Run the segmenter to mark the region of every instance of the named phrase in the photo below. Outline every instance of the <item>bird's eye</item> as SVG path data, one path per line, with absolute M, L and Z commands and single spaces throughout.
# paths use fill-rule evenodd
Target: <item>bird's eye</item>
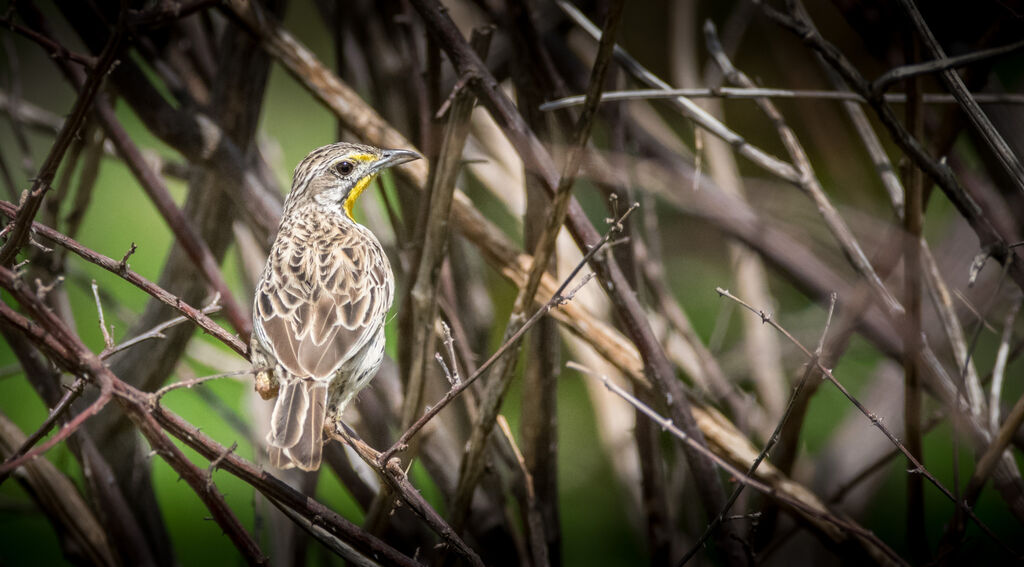
M 346 176 L 350 174 L 354 169 L 354 164 L 350 161 L 341 161 L 334 166 L 335 171 L 342 176 Z

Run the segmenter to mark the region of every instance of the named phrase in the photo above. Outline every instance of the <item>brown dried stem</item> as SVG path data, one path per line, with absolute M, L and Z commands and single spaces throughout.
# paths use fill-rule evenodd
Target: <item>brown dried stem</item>
M 763 11 L 770 19 L 799 37 L 837 71 L 854 91 L 866 98 L 879 119 L 887 129 L 892 139 L 914 163 L 936 183 L 978 236 L 982 252 L 1009 266 L 1010 274 L 1017 285 L 1024 290 L 1024 264 L 1015 250 L 1009 247 L 1006 239 L 992 223 L 972 196 L 966 192 L 945 162 L 932 158 L 920 141 L 909 132 L 881 96 L 872 92 L 870 85 L 840 50 L 821 35 L 807 16 L 797 10 L 787 13 L 781 12 L 759 1 Z
M 85 383 L 84 379 L 78 377 L 67 389 L 57 405 L 51 410 L 46 419 L 36 430 L 33 434 L 26 438 L 19 448 L 12 453 L 3 463 L 3 467 L 10 467 L 0 471 L 0 485 L 4 482 L 16 467 L 11 467 L 10 464 L 23 456 L 44 437 L 45 437 L 56 423 L 65 413 L 70 408 L 72 403 L 79 397 L 84 389 Z
M 770 325 L 784 335 L 787 339 L 801 350 L 823 376 L 839 390 L 871 423 L 875 427 L 904 455 L 914 468 L 908 474 L 921 474 L 945 496 L 964 511 L 989 537 L 1016 558 L 1016 553 L 992 532 L 990 528 L 963 502 L 959 502 L 947 488 L 930 472 L 882 422 L 877 415 L 870 411 L 837 380 L 830 369 L 826 367 L 797 339 L 768 314 L 753 307 L 724 289 L 716 287 L 716 291 L 720 296 L 728 298 L 761 317 L 763 322 Z
M 940 78 L 956 99 L 973 127 L 991 149 L 1019 192 L 1024 193 L 1024 165 L 971 95 L 959 74 L 951 68 L 941 70 Z M 936 60 L 946 60 L 946 54 L 925 21 L 913 0 L 898 0 L 901 6 L 907 14 L 926 48 Z M 1024 42 L 1018 42 L 1010 46 L 1010 51 L 1024 47 Z
M 124 30 L 120 25 L 108 42 L 88 78 L 83 81 L 80 92 L 71 111 L 70 116 L 64 123 L 28 193 L 28 197 L 20 209 L 7 240 L 0 249 L 0 266 L 9 266 L 23 246 L 28 242 L 31 224 L 56 173 L 61 161 L 97 96 L 101 85 L 119 53 Z
M 528 311 L 533 305 L 542 276 L 546 273 L 555 249 L 556 238 L 564 222 L 572 196 L 572 189 L 581 163 L 597 109 L 606 71 L 611 58 L 615 35 L 620 21 L 624 3 L 620 0 L 612 3 L 606 18 L 603 39 L 591 73 L 586 102 L 577 122 L 572 146 L 555 190 L 547 216 L 533 255 L 533 262 L 525 284 L 519 290 L 504 332 L 504 340 L 508 340 L 519 331 Z M 451 506 L 450 516 L 456 529 L 460 530 L 468 514 L 469 503 L 483 469 L 485 448 L 517 362 L 516 349 L 500 357 L 495 364 L 494 377 L 485 391 L 478 415 L 466 446 L 460 466 L 459 481 Z M 608 234 L 621 232 L 623 219 L 636 207 L 631 208 L 618 220 Z
M 161 302 L 181 312 L 184 316 L 193 321 L 202 329 L 222 342 L 244 357 L 247 357 L 248 348 L 246 344 L 220 326 L 200 310 L 188 305 L 179 298 L 163 289 L 130 269 L 123 269 L 119 261 L 90 250 L 74 240 L 53 229 L 34 222 L 31 229 L 39 235 L 53 241 L 84 259 L 119 276 Z M 9 202 L 0 201 L 0 214 L 14 219 L 19 209 Z
M 35 322 L 27 319 L 4 304 L 0 304 L 0 317 L 20 331 L 69 372 L 87 375 L 117 401 L 160 456 L 185 479 L 210 510 L 214 518 L 225 531 L 249 563 L 261 565 L 265 560 L 252 538 L 246 533 L 213 485 L 208 472 L 193 465 L 169 439 L 164 431 L 170 433 L 212 461 L 219 459 L 221 468 L 238 476 L 272 499 L 299 511 L 303 516 L 354 546 L 362 554 L 368 554 L 390 564 L 411 566 L 415 564 L 382 542 L 363 532 L 320 504 L 296 492 L 277 479 L 256 468 L 159 405 L 155 395 L 142 392 L 121 381 L 57 319 L 24 286 L 12 271 L 0 267 L 0 285 L 8 291 L 35 317 Z

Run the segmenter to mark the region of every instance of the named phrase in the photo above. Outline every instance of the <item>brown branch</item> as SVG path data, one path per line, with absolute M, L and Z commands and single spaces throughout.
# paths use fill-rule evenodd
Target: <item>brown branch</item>
M 102 55 L 98 58 L 87 54 L 83 54 L 72 51 L 60 43 L 35 30 L 17 23 L 13 19 L 13 14 L 8 13 L 0 16 L 0 25 L 21 35 L 36 43 L 45 49 L 51 58 L 73 61 L 95 72 L 102 60 Z
M 921 361 L 923 323 L 922 318 L 922 287 L 923 269 L 921 244 L 924 215 L 924 175 L 918 167 L 908 167 L 904 175 L 905 179 L 906 203 L 903 227 L 906 233 L 903 239 L 904 293 L 906 309 L 903 325 L 903 357 L 901 362 L 904 370 L 904 429 L 907 448 L 919 461 L 923 461 L 922 404 Z M 911 474 L 906 476 L 907 528 L 906 536 L 910 554 L 918 563 L 927 561 L 929 554 L 925 525 L 924 483 L 921 475 Z M 909 104 L 905 107 L 907 127 L 916 138 L 922 139 L 925 132 L 920 78 L 914 76 L 905 83 Z M 907 41 L 906 60 L 920 60 L 920 43 L 912 39 Z
M 398 458 L 383 459 L 383 455 L 358 438 L 354 437 L 343 430 L 344 424 L 340 422 L 338 430 L 331 432 L 332 437 L 344 442 L 354 449 L 367 464 L 371 466 L 396 494 L 442 538 L 445 542 L 456 550 L 474 566 L 482 567 L 483 563 L 478 554 L 461 539 L 458 534 L 429 504 L 411 483 Z
M 39 235 L 53 241 L 87 261 L 115 274 L 165 304 L 177 310 L 190 320 L 194 321 L 199 327 L 225 344 L 244 357 L 248 357 L 248 349 L 245 343 L 221 327 L 200 310 L 189 305 L 176 296 L 168 292 L 130 269 L 122 269 L 119 261 L 90 250 L 74 240 L 54 230 L 39 223 L 32 223 L 32 230 Z M 0 213 L 10 218 L 16 218 L 18 208 L 10 203 L 0 200 Z
M 518 292 L 504 332 L 505 341 L 516 334 L 526 317 L 527 311 L 533 306 L 541 279 L 548 270 L 555 248 L 557 236 L 564 222 L 572 197 L 572 188 L 579 170 L 604 86 L 605 73 L 611 60 L 612 50 L 624 3 L 620 0 L 610 5 L 603 30 L 603 38 L 591 73 L 586 102 L 576 124 L 572 145 L 552 197 L 550 207 L 533 255 L 533 262 L 525 283 Z M 485 390 L 478 415 L 466 446 L 460 466 L 459 481 L 451 506 L 450 518 L 456 530 L 461 530 L 469 511 L 469 504 L 484 467 L 484 450 L 494 426 L 497 415 L 512 378 L 518 357 L 516 349 L 504 354 L 495 364 L 494 377 Z M 630 207 L 623 217 L 616 220 L 608 234 L 621 232 L 623 219 L 636 207 Z
M 1018 41 L 1013 43 L 993 48 L 980 50 L 953 57 L 947 57 L 938 54 L 935 60 L 904 65 L 890 70 L 871 82 L 871 90 L 876 93 L 882 93 L 898 82 L 922 75 L 938 73 L 994 58 L 1020 50 L 1024 47 L 1024 41 Z M 959 102 L 956 93 L 948 98 L 951 102 Z M 909 98 L 905 96 L 886 100 L 892 101 Z M 970 95 L 980 102 L 978 92 Z M 915 25 L 919 19 L 914 17 Z M 921 97 L 929 96 L 925 94 Z
M 789 341 L 799 348 L 823 376 L 839 390 L 871 423 L 875 427 L 906 457 L 913 467 L 908 473 L 922 475 L 945 496 L 960 508 L 994 541 L 1013 556 L 1018 557 L 1017 553 L 1000 539 L 970 508 L 967 504 L 958 500 L 906 447 L 884 424 L 878 416 L 869 410 L 836 379 L 831 370 L 827 368 L 797 339 L 768 314 L 751 306 L 722 288 L 716 288 L 716 292 L 760 316 L 763 322 L 770 325 L 785 336 Z
M 417 237 L 414 241 L 422 243 L 417 255 L 417 265 L 409 293 L 408 336 L 404 339 L 410 341 L 405 393 L 401 415 L 401 424 L 404 429 L 414 422 L 421 408 L 427 372 L 435 345 L 434 323 L 438 316 L 437 290 L 441 267 L 447 248 L 451 211 L 457 175 L 461 171 L 463 150 L 469 131 L 471 114 L 476 99 L 468 90 L 458 90 L 453 96 L 453 103 L 445 127 L 438 158 L 433 167 L 425 196 L 427 213 L 421 220 Z M 490 39 L 490 32 L 474 32 L 474 38 L 485 55 Z
M 3 463 L 3 467 L 10 467 L 0 471 L 0 484 L 2 484 L 16 467 L 10 466 L 11 463 L 25 455 L 32 447 L 48 434 L 52 428 L 84 390 L 85 382 L 82 378 L 77 378 L 66 390 L 63 396 L 50 412 L 44 421 L 33 434 L 26 438 L 19 448 L 12 453 Z
M 28 193 L 28 197 L 20 209 L 7 240 L 0 249 L 0 266 L 10 266 L 17 254 L 28 241 L 32 221 L 35 216 L 65 154 L 98 94 L 100 86 L 116 60 L 123 36 L 123 28 L 119 26 L 104 48 L 97 63 L 83 83 L 69 117 L 64 123 Z
M 941 71 L 940 77 L 946 87 L 953 95 L 977 132 L 991 149 L 1019 192 L 1024 193 L 1024 165 L 971 95 L 959 74 L 951 68 Z M 900 4 L 908 16 L 925 46 L 934 58 L 940 60 L 946 59 L 945 52 L 929 28 L 922 15 L 912 0 L 898 0 Z M 1024 47 L 1024 42 L 1017 42 L 1016 48 Z
M 823 509 L 812 509 L 802 502 L 792 500 L 773 491 L 769 486 L 732 465 L 691 438 L 670 419 L 662 416 L 628 392 L 604 376 L 595 374 L 583 366 L 570 362 L 567 366 L 588 375 L 597 377 L 608 390 L 621 398 L 685 444 L 702 454 L 724 470 L 735 480 L 768 496 L 776 498 L 788 505 L 805 513 L 807 517 L 812 517 L 870 541 L 875 549 L 882 553 L 890 560 L 902 565 L 910 565 L 870 531 L 849 522 Z
M 1024 290 L 1024 263 L 1015 250 L 1008 247 L 1007 241 L 986 216 L 974 198 L 966 192 L 950 169 L 941 161 L 933 159 L 921 143 L 908 131 L 882 97 L 872 94 L 869 83 L 835 45 L 824 39 L 807 17 L 800 13 L 783 13 L 759 1 L 765 16 L 799 37 L 837 71 L 854 91 L 866 98 L 879 119 L 889 132 L 891 138 L 915 164 L 936 183 L 977 235 L 983 252 L 1008 265 L 1013 281 Z
M 238 522 L 210 481 L 208 474 L 194 466 L 166 436 L 164 429 L 212 461 L 220 459 L 220 467 L 250 483 L 268 497 L 301 512 L 307 518 L 353 545 L 361 552 L 389 564 L 411 566 L 415 563 L 353 525 L 322 505 L 298 493 L 280 481 L 240 458 L 173 414 L 159 407 L 154 396 L 140 391 L 121 381 L 30 293 L 11 271 L 0 267 L 0 284 L 37 318 L 31 321 L 4 304 L 0 304 L 0 316 L 35 343 L 67 371 L 86 374 L 103 387 L 107 388 L 161 457 L 185 479 L 210 510 L 214 518 L 250 563 L 262 563 L 264 559 L 255 543 Z

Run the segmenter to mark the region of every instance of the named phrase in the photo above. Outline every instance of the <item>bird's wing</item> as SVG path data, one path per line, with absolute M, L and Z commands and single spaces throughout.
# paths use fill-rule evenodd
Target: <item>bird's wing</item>
M 329 379 L 355 353 L 372 339 L 391 304 L 393 284 L 388 263 L 377 243 L 360 227 L 349 227 L 346 231 L 334 226 L 335 231 L 293 230 L 292 239 L 278 239 L 273 248 L 264 275 L 256 292 L 254 321 L 259 338 L 264 346 L 288 372 L 300 378 Z

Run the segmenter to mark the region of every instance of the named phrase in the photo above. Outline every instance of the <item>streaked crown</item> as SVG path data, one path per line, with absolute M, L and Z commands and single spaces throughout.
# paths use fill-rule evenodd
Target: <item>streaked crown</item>
M 407 150 L 387 150 L 360 144 L 342 142 L 321 147 L 308 154 L 294 170 L 292 189 L 285 203 L 284 214 L 304 205 L 317 205 L 330 209 L 336 209 L 352 220 L 352 209 L 356 200 L 369 185 L 376 175 L 386 168 L 420 158 L 420 154 Z

